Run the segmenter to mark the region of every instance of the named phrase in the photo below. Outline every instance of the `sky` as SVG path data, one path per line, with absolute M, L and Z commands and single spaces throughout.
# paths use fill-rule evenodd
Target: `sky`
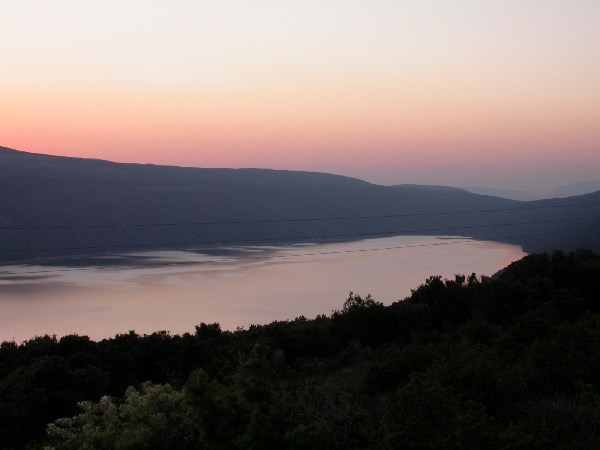
M 600 0 L 295 0 L 101 0 L 2 0 L 0 36 L 0 145 L 24 151 L 120 161 L 204 167 L 254 167 L 332 172 L 382 184 L 412 183 L 479 186 L 543 191 L 568 183 L 600 178 Z

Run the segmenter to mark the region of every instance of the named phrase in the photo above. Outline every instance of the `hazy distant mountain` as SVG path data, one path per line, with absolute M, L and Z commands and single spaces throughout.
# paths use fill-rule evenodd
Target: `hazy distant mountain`
M 412 186 L 379 186 L 356 179 L 331 174 L 261 169 L 207 169 L 120 163 L 97 160 L 48 156 L 0 148 L 0 260 L 6 261 L 48 256 L 146 249 L 233 244 L 247 244 L 358 239 L 364 237 L 401 234 L 459 235 L 501 240 L 520 244 L 531 250 L 551 249 L 558 245 L 573 247 L 597 243 L 598 223 L 586 217 L 600 215 L 600 193 L 574 198 L 579 206 L 561 207 L 571 199 L 560 199 L 526 203 L 495 197 L 478 195 L 455 188 Z
M 570 184 L 561 186 L 553 190 L 548 196 L 549 198 L 556 197 L 566 197 L 585 194 L 600 191 L 600 180 L 595 180 L 591 181 L 588 181 Z
M 479 187 L 473 186 L 466 186 L 462 188 L 467 191 L 478 194 L 495 196 L 503 198 L 524 201 L 528 201 L 544 199 L 562 198 L 592 193 L 600 190 L 600 180 L 594 180 L 570 184 L 559 187 L 549 192 L 539 193 L 535 193 L 518 190 Z
M 458 191 L 467 192 L 467 190 L 455 187 L 450 186 L 436 185 L 431 185 L 409 184 L 402 184 L 398 185 L 394 185 L 390 187 L 410 188 L 426 190 L 439 191 Z
M 499 197 L 509 199 L 523 201 L 530 201 L 539 199 L 543 197 L 529 192 L 518 190 L 503 189 L 495 188 L 489 188 L 473 186 L 466 186 L 462 188 L 469 192 L 470 192 L 482 195 L 487 195 Z

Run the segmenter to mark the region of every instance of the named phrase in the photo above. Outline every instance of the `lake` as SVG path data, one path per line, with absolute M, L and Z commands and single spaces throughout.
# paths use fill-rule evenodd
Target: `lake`
M 60 336 L 75 333 L 89 336 L 96 340 L 133 330 L 140 334 L 163 330 L 178 334 L 192 331 L 201 322 L 219 322 L 224 329 L 234 330 L 238 327 L 296 318 L 301 315 L 310 318 L 341 308 L 350 291 L 365 296 L 370 293 L 375 300 L 388 304 L 406 297 L 430 275 L 453 276 L 457 273 L 490 275 L 526 254 L 519 246 L 457 237 L 398 236 L 341 243 L 240 247 L 186 251 L 163 251 L 107 255 L 82 259 L 75 258 L 43 265 L 0 265 L 0 341 L 13 340 L 20 342 L 36 335 L 53 334 Z

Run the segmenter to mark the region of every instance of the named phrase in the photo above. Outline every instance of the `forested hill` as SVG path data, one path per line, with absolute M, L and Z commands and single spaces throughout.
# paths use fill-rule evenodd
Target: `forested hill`
M 598 219 L 589 218 L 600 216 L 600 193 L 577 197 L 536 202 L 522 202 L 474 194 L 462 190 L 414 186 L 381 186 L 346 177 L 320 173 L 249 169 L 207 169 L 118 163 L 96 160 L 41 155 L 0 148 L 0 261 L 13 261 L 37 257 L 132 250 L 228 244 L 292 242 L 359 239 L 364 237 L 401 234 L 458 235 L 491 238 L 524 245 L 526 250 L 544 250 L 585 246 L 599 249 Z
M 114 448 L 339 449 L 524 449 L 530 450 L 599 448 L 600 436 L 600 255 L 580 250 L 573 254 L 531 255 L 510 265 L 497 279 L 457 276 L 452 280 L 430 277 L 407 299 L 385 306 L 368 297 L 351 294 L 340 310 L 310 320 L 303 318 L 230 332 L 222 331 L 218 324 L 199 324 L 194 333 L 174 336 L 164 331 L 141 337 L 133 332 L 95 343 L 84 336 L 38 337 L 22 344 L 4 343 L 0 346 L 0 441 L 2 448 L 110 449 Z

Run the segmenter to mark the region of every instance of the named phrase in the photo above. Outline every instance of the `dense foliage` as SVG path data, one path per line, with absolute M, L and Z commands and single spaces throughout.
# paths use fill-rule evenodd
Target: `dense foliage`
M 570 254 L 532 255 L 510 265 L 495 279 L 460 276 L 447 280 L 432 276 L 407 299 L 388 306 L 352 293 L 339 311 L 311 320 L 301 318 L 233 332 L 222 331 L 218 324 L 199 324 L 194 334 L 172 335 L 164 331 L 141 337 L 133 332 L 95 343 L 84 336 L 38 337 L 19 345 L 5 341 L 0 348 L 0 447 L 4 448 L 109 449 L 267 448 L 554 449 L 600 448 L 600 255 L 583 250 Z

